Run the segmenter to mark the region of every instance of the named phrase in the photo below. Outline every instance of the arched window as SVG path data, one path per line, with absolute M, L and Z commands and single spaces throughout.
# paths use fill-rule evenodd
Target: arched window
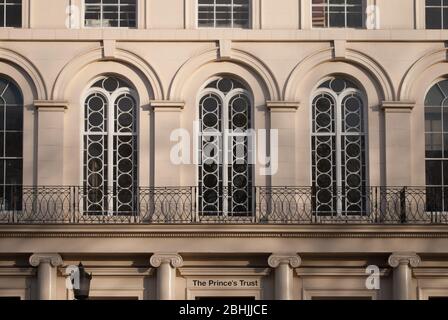
M 226 77 L 221 77 L 212 81 L 202 90 L 199 100 L 200 127 L 201 135 L 200 145 L 199 186 L 199 211 L 202 216 L 216 216 L 220 214 L 231 216 L 252 216 L 252 165 L 249 159 L 249 140 L 248 131 L 252 125 L 252 117 L 251 112 L 252 106 L 250 94 L 243 84 L 236 80 Z
M 15 84 L 6 78 L 0 77 L 0 205 L 2 210 L 20 210 L 21 206 L 21 193 L 20 191 L 23 179 L 22 169 L 23 165 L 23 100 L 21 92 Z
M 429 91 L 426 96 L 425 103 L 425 125 L 426 157 L 426 183 L 428 187 L 427 193 L 428 197 L 427 207 L 429 211 L 448 211 L 448 80 L 442 80 L 434 85 Z
M 366 188 L 367 182 L 366 171 L 366 144 L 365 105 L 363 95 L 356 85 L 350 81 L 339 77 L 333 77 L 322 83 L 318 88 L 312 101 L 312 168 L 313 206 L 317 215 L 334 215 L 338 214 L 351 215 L 359 215 L 366 212 Z
M 83 160 L 84 172 L 85 211 L 90 214 L 129 215 L 135 213 L 137 204 L 136 200 L 137 184 L 137 102 L 135 93 L 126 82 L 114 77 L 104 77 L 95 82 L 88 91 L 84 106 L 84 139 Z

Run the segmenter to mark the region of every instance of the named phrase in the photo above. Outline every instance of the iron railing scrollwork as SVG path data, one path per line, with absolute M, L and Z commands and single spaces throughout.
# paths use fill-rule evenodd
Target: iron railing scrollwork
M 35 187 L 15 186 L 6 186 L 0 201 L 0 224 L 221 224 L 379 224 L 448 224 L 448 213 L 441 209 L 446 208 L 448 203 L 447 192 L 442 192 L 439 187 L 366 187 L 362 194 L 360 210 L 346 211 L 343 207 L 334 211 L 319 211 L 314 200 L 318 191 L 315 187 L 252 187 L 250 198 L 251 203 L 247 212 L 215 211 L 200 212 L 198 187 L 140 187 L 133 196 L 135 205 L 131 211 L 116 211 L 114 204 L 116 193 L 113 188 L 105 188 L 102 195 L 106 210 L 100 211 L 88 211 L 86 205 L 89 195 L 89 189 L 76 186 L 39 186 Z M 231 202 L 233 194 L 230 189 L 223 187 L 222 202 Z M 341 202 L 345 201 L 346 193 L 341 190 L 334 190 L 334 195 Z

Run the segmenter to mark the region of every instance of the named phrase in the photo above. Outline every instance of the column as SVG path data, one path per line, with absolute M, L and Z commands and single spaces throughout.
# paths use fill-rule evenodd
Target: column
M 38 288 L 38 300 L 56 300 L 56 291 L 57 271 L 57 267 L 62 265 L 63 263 L 62 257 L 58 254 L 52 253 L 35 253 L 29 258 L 29 262 L 31 266 L 38 268 L 37 276 Z
M 151 266 L 157 268 L 157 298 L 160 300 L 175 300 L 175 290 L 176 272 L 176 268 L 182 267 L 183 263 L 183 259 L 179 254 L 175 253 L 157 253 L 150 257 L 150 262 Z
M 280 254 L 272 254 L 268 259 L 268 264 L 271 268 L 275 268 L 275 300 L 293 300 L 293 268 L 298 268 L 301 264 L 301 258 L 297 254 L 293 253 L 282 253 Z
M 421 260 L 417 254 L 413 253 L 393 253 L 388 260 L 389 265 L 394 268 L 393 277 L 393 292 L 394 300 L 408 300 L 412 299 L 411 293 L 412 277 L 412 268 L 416 267 L 420 264 Z
M 154 133 L 154 164 L 155 168 L 154 173 L 155 174 L 154 181 L 156 187 L 176 187 L 180 186 L 180 182 L 181 166 L 172 162 L 171 156 L 171 149 L 177 143 L 170 140 L 173 131 L 181 128 L 181 112 L 184 107 L 184 102 L 160 101 L 151 101 L 151 107 L 153 111 L 154 119 L 153 131 Z
M 43 186 L 58 186 L 63 185 L 63 170 L 64 136 L 64 113 L 68 106 L 68 102 L 58 101 L 35 101 L 34 105 L 36 109 L 38 117 L 38 126 L 37 131 L 38 143 L 37 184 Z
M 391 186 L 408 186 L 412 185 L 411 172 L 411 152 L 412 148 L 411 137 L 411 113 L 415 103 L 407 102 L 389 102 L 385 101 L 382 105 L 385 118 L 385 133 L 386 177 L 386 185 Z
M 272 186 L 297 186 L 296 173 L 296 112 L 299 107 L 299 102 L 267 101 L 267 107 L 270 111 L 270 130 L 278 130 L 278 172 L 271 177 Z M 274 151 L 275 153 L 274 146 L 271 145 L 271 156 Z M 270 166 L 274 166 L 272 162 Z

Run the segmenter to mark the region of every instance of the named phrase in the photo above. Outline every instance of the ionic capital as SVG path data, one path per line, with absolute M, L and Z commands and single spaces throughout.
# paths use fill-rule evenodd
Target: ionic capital
M 392 253 L 388 260 L 389 265 L 394 268 L 398 267 L 400 265 L 409 265 L 412 267 L 418 267 L 421 261 L 420 257 L 415 253 L 402 252 Z
M 279 254 L 272 254 L 268 259 L 268 265 L 272 268 L 276 268 L 280 265 L 283 264 L 287 264 L 291 267 L 294 268 L 298 268 L 301 264 L 301 260 L 300 256 L 294 253 L 283 253 Z
M 52 265 L 50 266 L 56 267 L 60 266 L 63 264 L 63 260 L 61 256 L 59 254 L 53 253 L 36 253 L 32 255 L 31 255 L 29 259 L 30 266 L 37 267 L 42 263 L 48 263 Z
M 157 268 L 161 266 L 162 264 L 166 263 L 170 264 L 173 268 L 179 268 L 183 266 L 183 259 L 179 254 L 175 253 L 156 253 L 151 256 L 150 261 L 151 266 Z

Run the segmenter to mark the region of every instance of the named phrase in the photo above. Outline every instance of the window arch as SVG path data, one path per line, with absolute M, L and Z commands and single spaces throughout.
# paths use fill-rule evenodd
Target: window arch
M 137 146 L 138 132 L 137 127 L 138 123 L 137 100 L 135 93 L 126 82 L 115 77 L 108 77 L 101 78 L 93 84 L 87 93 L 84 103 L 84 115 L 83 184 L 86 197 L 84 205 L 86 213 L 93 214 L 131 215 L 135 213 L 137 205 L 136 197 L 138 185 Z
M 202 216 L 216 216 L 221 214 L 231 216 L 252 216 L 252 175 L 253 166 L 249 156 L 249 131 L 252 127 L 252 101 L 250 93 L 242 83 L 229 77 L 220 77 L 211 81 L 202 91 L 199 98 L 200 137 L 199 150 L 200 155 L 199 174 L 199 211 Z
M 312 102 L 312 175 L 313 197 L 313 206 L 316 213 L 322 215 L 342 214 L 347 215 L 357 215 L 366 213 L 367 164 L 366 143 L 367 135 L 365 113 L 365 97 L 356 84 L 344 78 L 338 77 L 332 77 L 321 84 L 314 95 Z
M 448 78 L 435 83 L 428 92 L 425 98 L 425 144 L 426 180 L 428 200 L 427 204 L 429 211 L 448 211 Z
M 21 206 L 21 199 L 19 199 L 21 193 L 16 189 L 20 189 L 23 182 L 23 98 L 20 89 L 12 82 L 4 77 L 0 77 L 0 205 L 2 209 L 9 210 L 19 210 Z

